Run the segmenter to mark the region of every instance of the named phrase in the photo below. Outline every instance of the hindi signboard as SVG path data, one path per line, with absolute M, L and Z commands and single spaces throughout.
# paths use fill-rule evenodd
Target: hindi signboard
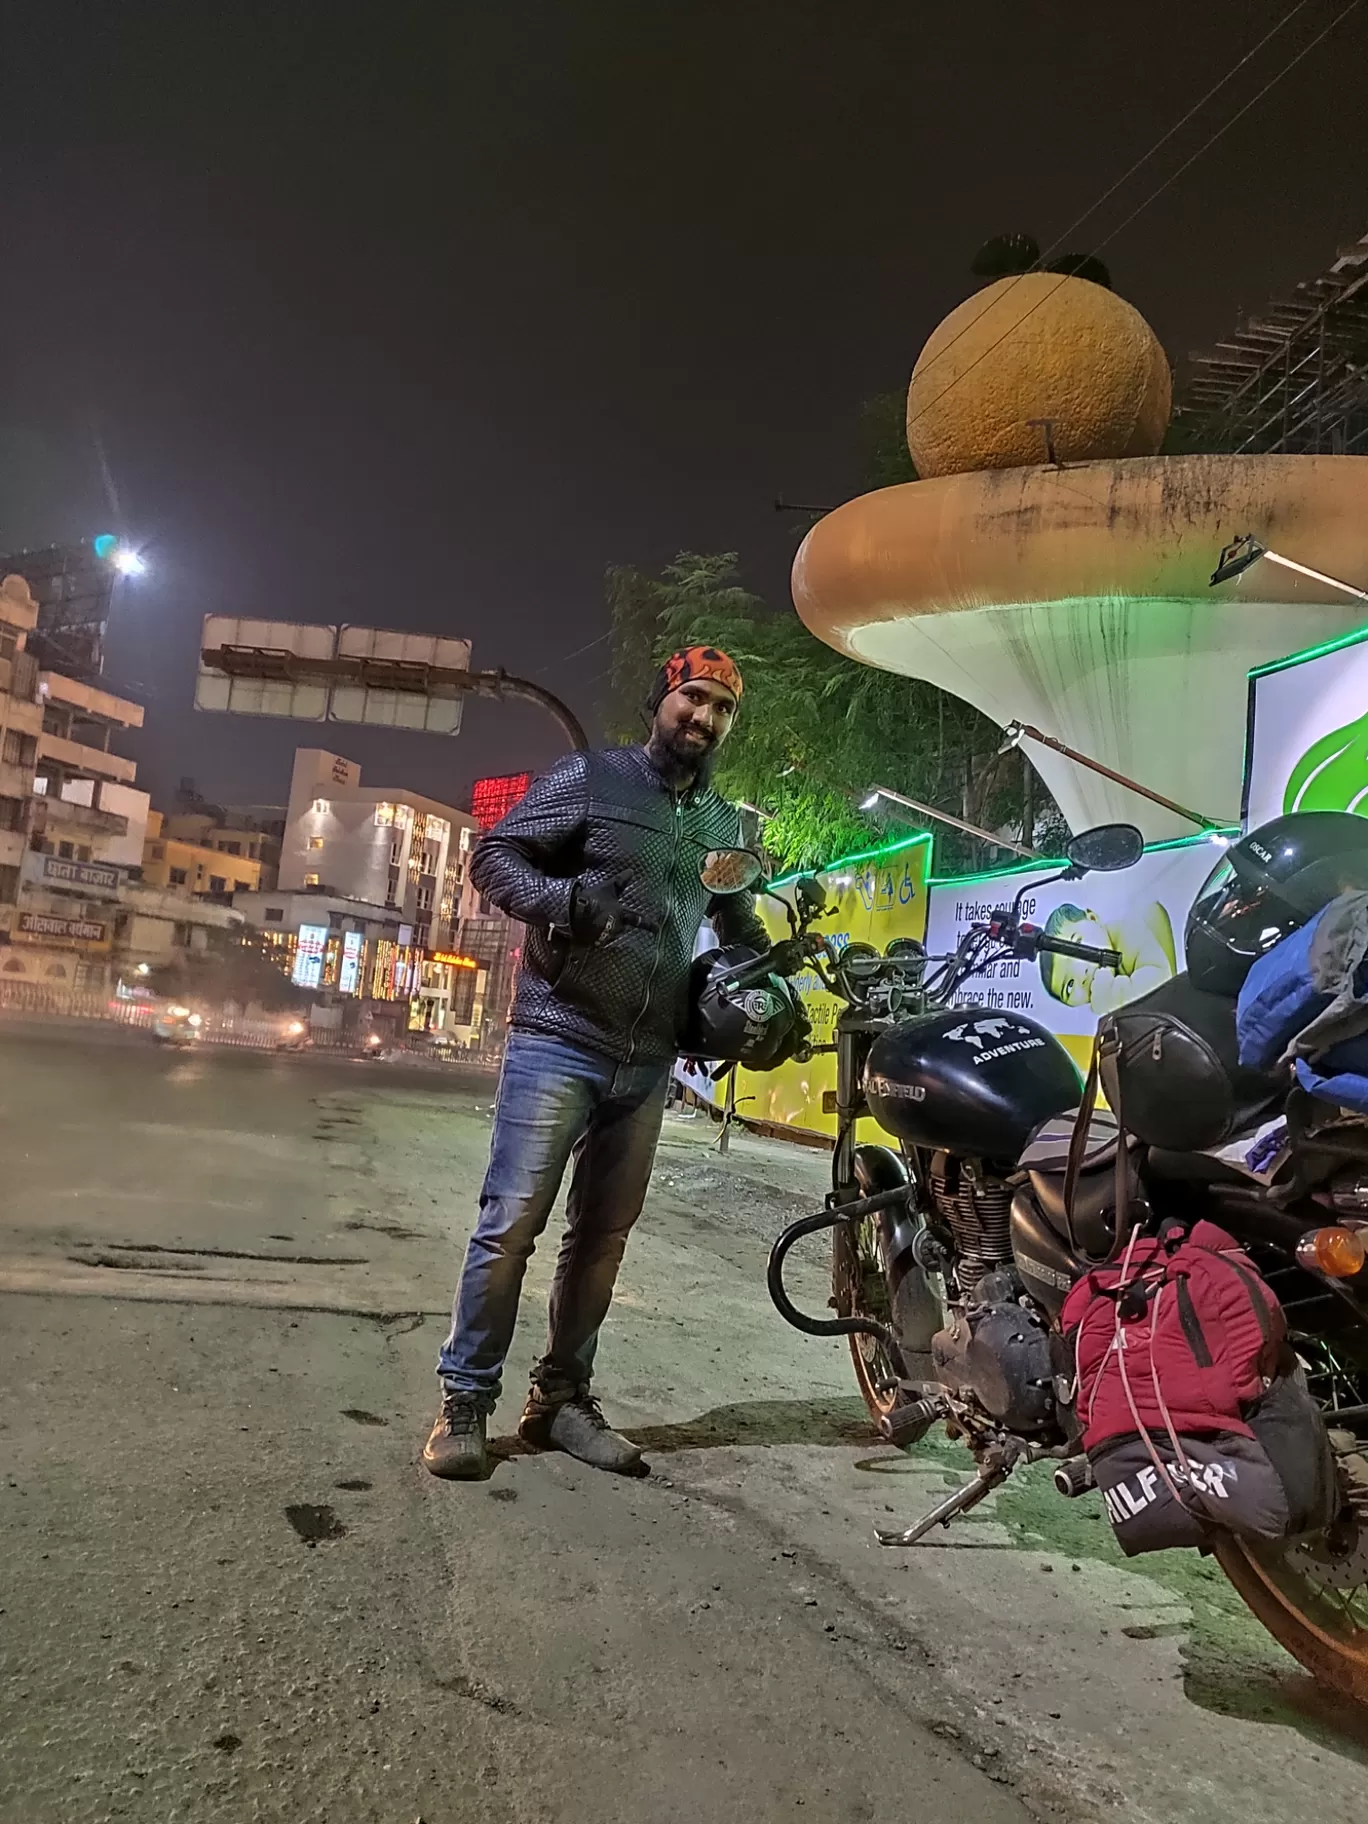
M 121 877 L 117 867 L 99 863 L 70 861 L 56 856 L 46 855 L 43 859 L 43 877 L 45 881 L 62 886 L 73 886 L 110 891 L 117 890 Z
M 13 934 L 33 942 L 50 942 L 79 947 L 103 947 L 109 942 L 109 926 L 102 922 L 78 917 L 57 916 L 31 911 L 20 911 Z

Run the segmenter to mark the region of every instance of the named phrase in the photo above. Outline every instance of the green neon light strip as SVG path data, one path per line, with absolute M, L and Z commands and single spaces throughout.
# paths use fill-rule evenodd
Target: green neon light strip
M 1368 639 L 1368 626 L 1335 639 L 1286 657 L 1249 670 L 1248 677 L 1254 679 L 1292 667 L 1363 642 Z
M 771 889 L 777 889 L 805 875 L 834 873 L 850 866 L 902 852 L 921 843 L 931 845 L 934 839 L 930 832 L 919 832 L 895 842 L 845 856 L 824 865 L 818 869 L 797 869 L 770 882 Z
M 1062 868 L 1068 866 L 1067 859 L 1044 859 L 1037 863 L 1025 863 L 998 870 L 965 876 L 931 877 L 927 883 L 928 888 L 936 886 L 966 887 L 1008 878 L 1029 872 Z M 1145 846 L 1145 854 L 1192 847 L 1210 841 L 1215 837 L 1235 837 L 1239 835 L 1239 826 L 1231 826 L 1193 836 L 1170 839 Z
M 931 832 L 920 832 L 897 841 L 841 857 L 815 870 L 803 869 L 794 870 L 770 882 L 771 890 L 778 889 L 805 875 L 818 874 L 829 875 L 861 863 L 901 853 L 919 844 L 934 845 L 934 838 Z M 1044 858 L 1038 862 L 1026 862 L 1001 869 L 965 876 L 928 876 L 924 886 L 967 886 L 1007 878 L 1029 872 L 1062 868 L 1068 865 L 1065 858 Z M 1145 846 L 1145 854 L 1195 846 L 1219 836 L 1234 837 L 1239 835 L 1239 826 L 1233 825 L 1188 837 L 1169 839 Z

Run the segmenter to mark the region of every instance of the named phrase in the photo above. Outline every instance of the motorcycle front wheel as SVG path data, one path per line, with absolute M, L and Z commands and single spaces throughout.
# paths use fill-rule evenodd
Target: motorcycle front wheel
M 867 1217 L 859 1221 L 839 1224 L 833 1231 L 832 1288 L 831 1306 L 839 1317 L 866 1317 L 886 1326 L 892 1326 L 892 1306 L 874 1222 Z M 902 1407 L 914 1403 L 915 1396 L 907 1394 L 899 1384 L 903 1366 L 886 1344 L 876 1337 L 856 1334 L 848 1338 L 856 1381 L 875 1426 Z M 909 1442 L 928 1431 L 934 1421 L 930 1420 Z

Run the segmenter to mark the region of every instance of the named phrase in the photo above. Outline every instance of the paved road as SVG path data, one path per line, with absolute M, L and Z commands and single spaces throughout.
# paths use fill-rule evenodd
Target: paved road
M 1323 1701 L 1199 1562 L 1122 1564 L 1091 1501 L 1065 1504 L 1027 1476 L 938 1545 L 899 1555 L 870 1545 L 872 1523 L 916 1514 L 964 1465 L 943 1442 L 903 1456 L 870 1445 L 839 1346 L 806 1342 L 778 1323 L 762 1294 L 767 1240 L 820 1186 L 820 1158 L 745 1138 L 720 1162 L 701 1123 L 669 1122 L 648 1211 L 630 1249 L 601 1364 L 608 1411 L 649 1446 L 653 1474 L 623 1482 L 505 1443 L 492 1481 L 469 1489 L 432 1483 L 416 1462 L 432 1403 L 431 1368 L 487 1145 L 490 1088 L 373 1067 L 227 1053 L 161 1054 L 120 1036 L 34 1038 L 0 1026 L 0 1739 L 0 1820 L 39 1824 L 117 1819 L 425 1824 L 784 1820 L 1108 1818 L 1266 1824 L 1313 1812 L 1320 1824 L 1362 1820 L 1367 1732 Z M 550 1253 L 536 1259 L 497 1434 L 511 1431 L 545 1300 Z M 803 1289 L 820 1304 L 824 1277 L 815 1258 Z

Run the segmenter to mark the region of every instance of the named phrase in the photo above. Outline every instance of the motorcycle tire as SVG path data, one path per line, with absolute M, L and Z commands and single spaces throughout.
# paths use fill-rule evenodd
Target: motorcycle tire
M 1368 1458 L 1361 1446 L 1341 1456 L 1341 1473 L 1353 1496 L 1354 1516 L 1338 1530 L 1338 1537 L 1327 1536 L 1271 1547 L 1229 1538 L 1214 1547 L 1214 1555 L 1231 1584 L 1262 1626 L 1318 1681 L 1353 1702 L 1368 1707 Z
M 873 1223 L 867 1218 L 860 1222 L 839 1224 L 833 1231 L 832 1282 L 831 1307 L 839 1317 L 865 1316 L 885 1325 L 891 1322 L 892 1308 Z M 917 1396 L 907 1394 L 898 1384 L 903 1367 L 878 1338 L 855 1334 L 848 1338 L 857 1385 L 875 1428 L 901 1408 L 914 1404 Z M 906 1445 L 919 1441 L 936 1421 L 929 1419 L 902 1442 Z

